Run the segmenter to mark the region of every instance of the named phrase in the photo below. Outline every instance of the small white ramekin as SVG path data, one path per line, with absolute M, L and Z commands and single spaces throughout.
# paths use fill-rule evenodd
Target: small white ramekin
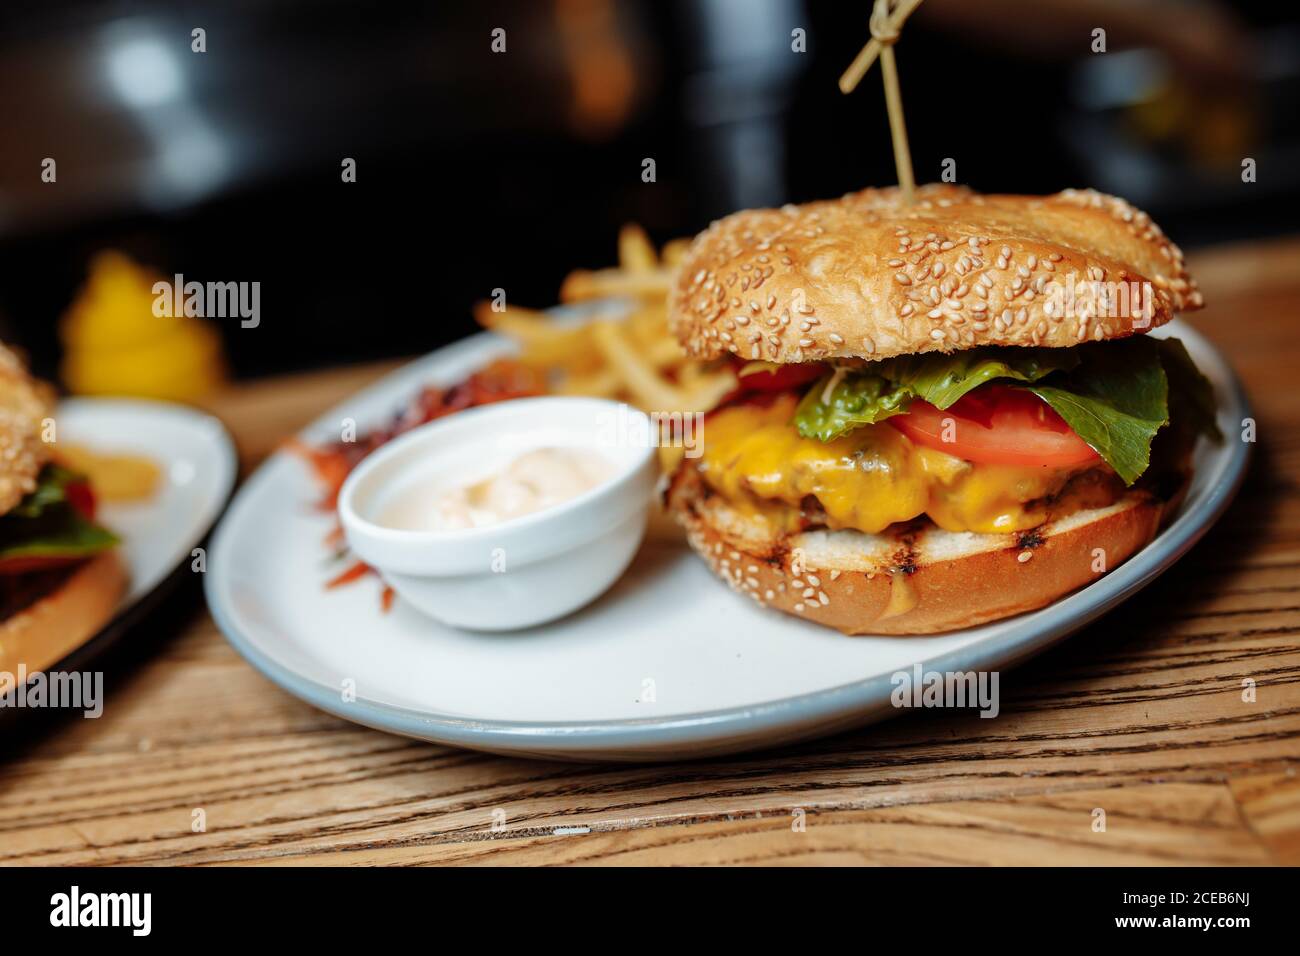
M 644 534 L 657 473 L 650 419 L 643 412 L 611 401 L 583 398 L 547 397 L 509 401 L 467 410 L 417 428 L 374 451 L 354 469 L 339 492 L 338 511 L 348 543 L 403 598 L 428 615 L 454 626 L 480 630 L 504 630 L 528 627 L 563 616 L 592 601 L 614 583 L 628 566 Z M 606 457 L 614 467 L 613 475 L 593 489 L 559 505 L 495 525 L 452 531 L 408 531 L 383 526 L 375 520 L 395 497 L 417 483 L 433 480 L 450 488 L 480 479 L 527 451 L 546 447 L 581 448 Z

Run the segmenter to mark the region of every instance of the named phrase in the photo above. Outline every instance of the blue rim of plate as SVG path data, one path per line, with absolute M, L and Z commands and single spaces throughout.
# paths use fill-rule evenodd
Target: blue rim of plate
M 258 649 L 226 612 L 212 572 L 204 578 L 205 595 L 215 622 L 234 648 L 268 679 L 313 706 L 354 723 L 419 739 L 503 754 L 574 759 L 631 760 L 681 759 L 681 748 L 696 756 L 719 755 L 795 742 L 859 726 L 896 709 L 888 705 L 892 674 L 886 673 L 833 687 L 761 703 L 666 717 L 628 718 L 597 721 L 496 721 L 420 711 L 361 698 L 344 705 L 338 689 L 301 676 Z M 1191 507 L 1186 508 L 1145 548 L 1099 580 L 1042 609 L 1009 620 L 1008 629 L 997 637 L 915 662 L 925 670 L 976 670 L 1012 667 L 1054 645 L 1116 607 L 1150 583 L 1190 550 L 1224 513 L 1244 481 L 1251 455 L 1250 443 L 1225 440 L 1231 449 L 1222 480 Z M 1239 378 L 1221 353 L 1197 330 L 1180 322 L 1172 332 L 1196 339 L 1220 364 L 1227 389 L 1219 407 L 1250 418 L 1251 408 Z M 211 567 L 218 568 L 229 524 L 266 475 L 267 460 L 238 492 L 212 536 Z M 447 359 L 482 343 L 489 333 L 481 333 L 433 353 Z M 400 368 L 361 393 L 392 387 L 394 379 L 431 360 L 432 354 Z M 317 418 L 318 422 L 337 415 L 333 408 Z M 1056 618 L 1045 625 L 1042 616 L 1051 611 Z

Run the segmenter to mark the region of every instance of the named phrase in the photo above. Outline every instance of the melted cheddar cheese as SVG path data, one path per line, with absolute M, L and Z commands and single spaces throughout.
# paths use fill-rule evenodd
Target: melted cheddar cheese
M 825 513 L 827 526 L 877 533 L 892 525 L 924 514 L 945 530 L 1001 534 L 1036 527 L 1048 519 L 1048 503 L 1076 476 L 1092 467 L 1075 469 L 977 464 L 916 444 L 890 425 L 866 425 L 830 443 L 801 437 L 791 422 L 798 399 L 785 394 L 768 405 L 740 405 L 724 409 L 706 419 L 700 471 L 707 484 L 733 504 L 760 515 L 788 530 L 795 530 L 804 500 L 812 495 Z M 1087 501 L 1075 504 L 1080 507 L 1108 503 L 1110 483 L 1100 482 L 1085 486 Z

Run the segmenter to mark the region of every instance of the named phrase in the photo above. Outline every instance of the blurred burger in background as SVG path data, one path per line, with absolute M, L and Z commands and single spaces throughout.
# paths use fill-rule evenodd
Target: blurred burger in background
M 111 618 L 128 582 L 127 570 L 117 554 L 118 538 L 96 521 L 96 497 L 87 478 L 56 455 L 53 388 L 31 377 L 17 355 L 0 345 L 0 671 L 11 675 L 36 672 L 54 663 L 101 628 Z

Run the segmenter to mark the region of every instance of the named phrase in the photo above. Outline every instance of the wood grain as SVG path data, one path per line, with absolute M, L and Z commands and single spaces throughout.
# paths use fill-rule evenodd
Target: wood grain
M 322 714 L 279 691 L 233 653 L 202 609 L 111 695 L 102 720 L 73 720 L 19 748 L 0 768 L 0 863 L 583 864 L 1300 864 L 1300 392 L 1295 387 L 1300 341 L 1300 242 L 1218 250 L 1192 258 L 1211 306 L 1192 320 L 1225 352 L 1246 381 L 1258 424 L 1257 457 L 1243 492 L 1214 532 L 1160 581 L 1093 627 L 1004 679 L 1001 718 L 927 712 L 796 748 L 697 763 L 646 767 L 574 765 L 500 758 L 386 736 Z M 236 435 L 246 470 L 319 411 L 392 368 L 385 364 L 241 385 L 213 403 Z M 202 810 L 207 829 L 194 833 L 194 811 Z

